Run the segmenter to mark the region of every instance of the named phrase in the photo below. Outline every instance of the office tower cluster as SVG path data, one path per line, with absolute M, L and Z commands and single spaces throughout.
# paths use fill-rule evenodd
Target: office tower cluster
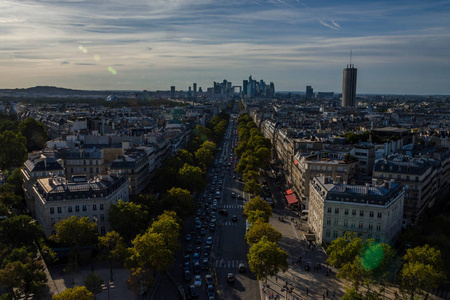
M 254 80 L 253 81 L 252 76 L 250 76 L 248 80 L 244 80 L 243 83 L 243 96 L 252 97 L 256 96 L 260 96 L 273 97 L 275 93 L 275 89 L 274 84 L 272 81 L 268 86 L 262 79 L 260 81 Z

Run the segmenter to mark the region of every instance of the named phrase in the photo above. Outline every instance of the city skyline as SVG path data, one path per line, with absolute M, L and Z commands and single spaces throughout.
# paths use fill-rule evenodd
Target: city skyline
M 25 88 L 38 85 L 47 85 L 78 89 L 101 90 L 168 90 L 172 84 L 180 90 L 187 90 L 194 82 L 205 90 L 215 81 L 229 80 L 235 85 L 242 85 L 242 80 L 252 75 L 275 83 L 277 91 L 303 91 L 308 84 L 316 91 L 342 93 L 342 70 L 349 62 L 349 52 L 353 51 L 352 63 L 359 69 L 357 94 L 450 94 L 450 56 L 446 48 L 450 46 L 449 1 L 399 1 L 387 4 L 378 0 L 363 4 L 357 1 L 346 1 L 331 5 L 329 1 L 271 0 L 240 1 L 182 0 L 155 1 L 129 0 L 125 6 L 121 1 L 47 0 L 9 0 L 0 2 L 0 10 L 4 13 L 0 18 L 0 71 L 3 75 L 0 88 Z

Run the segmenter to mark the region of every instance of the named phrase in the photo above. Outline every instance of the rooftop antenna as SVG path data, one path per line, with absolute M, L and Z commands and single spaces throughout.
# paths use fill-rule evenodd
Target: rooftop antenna
M 350 50 L 350 68 L 352 68 L 352 50 Z

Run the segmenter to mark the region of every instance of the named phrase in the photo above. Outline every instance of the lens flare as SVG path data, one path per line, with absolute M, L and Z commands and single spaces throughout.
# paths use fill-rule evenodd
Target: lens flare
M 84 46 L 80 45 L 79 44 L 78 49 L 84 53 L 87 53 L 88 52 L 86 48 Z
M 100 61 L 100 56 L 98 55 L 94 55 L 94 60 L 96 61 Z
M 108 71 L 112 73 L 114 75 L 118 74 L 117 73 L 117 71 L 113 68 L 110 66 L 108 67 Z
M 363 257 L 362 258 L 361 262 L 363 267 L 367 270 L 371 270 L 376 268 L 380 265 L 383 260 L 384 256 L 384 250 L 381 244 L 374 244 L 376 245 L 371 245 L 365 252 Z

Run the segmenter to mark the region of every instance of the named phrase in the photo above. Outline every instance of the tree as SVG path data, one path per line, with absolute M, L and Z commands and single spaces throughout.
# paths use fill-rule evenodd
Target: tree
M 401 288 L 402 292 L 409 295 L 411 300 L 415 299 L 415 295 L 421 295 L 425 293 L 425 291 L 435 289 L 447 279 L 443 267 L 443 263 L 440 251 L 426 244 L 425 246 L 408 249 L 406 255 L 403 257 L 404 263 L 401 273 L 402 280 L 401 283 Z
M 268 223 L 270 218 L 270 216 L 265 212 L 261 210 L 253 210 L 248 213 L 247 219 L 251 224 L 255 224 L 257 222 L 261 222 Z
M 193 155 L 186 150 L 185 149 L 181 149 L 177 151 L 176 156 L 183 164 L 186 164 L 193 165 L 194 161 Z
M 253 195 L 255 195 L 259 194 L 261 190 L 261 186 L 260 185 L 255 179 L 252 179 L 246 182 L 244 187 L 244 191 Z
M 17 195 L 23 196 L 23 190 L 22 186 L 23 180 L 22 175 L 21 168 L 15 168 L 8 177 L 7 179 L 7 183 L 13 186 L 13 192 Z
M 210 141 L 205 141 L 201 146 L 201 148 L 208 149 L 214 156 L 214 154 L 217 150 L 217 146 L 214 142 Z
M 79 248 L 83 246 L 88 246 L 92 245 L 96 243 L 98 239 L 98 232 L 96 223 L 92 223 L 88 217 L 80 218 L 75 216 L 71 216 L 70 218 L 62 220 L 55 225 L 55 228 L 57 232 L 56 235 L 51 236 L 51 239 L 63 245 L 67 246 L 71 248 L 71 255 L 74 260 L 75 266 L 75 271 L 77 271 L 78 266 L 78 262 Z
M 186 163 L 179 171 L 179 180 L 181 184 L 181 187 L 188 190 L 192 192 L 196 191 L 200 191 L 204 189 L 206 184 L 205 181 L 203 177 L 204 175 L 202 171 L 199 167 L 195 167 L 190 165 Z
M 0 133 L 0 165 L 4 168 L 16 167 L 22 165 L 26 159 L 27 153 L 26 142 L 26 138 L 19 133 L 16 133 L 12 131 L 5 131 L 2 133 Z
M 138 267 L 134 268 L 131 268 L 129 277 L 127 279 L 127 285 L 128 289 L 133 290 L 137 295 L 141 295 L 142 292 L 150 288 L 153 282 L 153 277 L 150 270 Z
M 212 151 L 206 148 L 200 147 L 195 153 L 195 157 L 198 163 L 198 164 L 202 164 L 206 167 L 210 166 L 212 163 L 214 159 L 214 156 Z
M 48 139 L 48 135 L 44 125 L 30 117 L 27 118 L 27 119 L 20 123 L 18 130 L 26 139 L 26 146 L 29 152 L 36 150 L 40 150 L 44 148 Z
M 358 254 L 360 253 L 364 246 L 362 238 L 356 238 L 354 231 L 349 233 L 345 233 L 343 237 L 340 237 L 332 241 L 331 245 L 327 249 L 328 256 L 327 263 L 339 269 L 346 263 L 352 263 Z
M 89 291 L 95 295 L 100 293 L 101 291 L 102 293 L 102 286 L 101 286 L 104 282 L 100 275 L 93 272 L 90 272 L 85 279 L 85 286 Z
M 254 211 L 259 210 L 264 212 L 267 217 L 268 220 L 272 214 L 272 209 L 270 205 L 264 200 L 262 199 L 258 196 L 255 196 L 257 197 L 251 199 L 244 207 L 244 215 L 247 216 L 249 215 L 250 211 Z
M 268 241 L 267 237 L 263 236 L 259 242 L 252 245 L 249 251 L 248 257 L 250 269 L 256 276 L 258 280 L 265 280 L 267 284 L 267 276 L 275 276 L 278 272 L 282 271 L 284 272 L 288 270 L 288 260 L 289 254 L 277 246 L 276 243 Z
M 110 269 L 110 280 L 113 281 L 113 262 L 124 262 L 128 254 L 128 250 L 125 243 L 123 239 L 118 232 L 114 231 L 110 231 L 104 236 L 99 236 L 98 241 L 98 247 L 100 251 L 100 256 L 109 261 Z
M 93 300 L 94 298 L 94 294 L 88 290 L 85 286 L 76 286 L 73 288 L 69 288 L 67 289 L 63 292 L 57 295 L 52 295 L 52 300 Z
M 265 222 L 259 221 L 257 221 L 251 225 L 249 230 L 245 236 L 246 239 L 248 244 L 254 244 L 261 240 L 263 236 L 267 237 L 267 240 L 271 242 L 277 243 L 282 238 L 282 234 L 278 231 L 270 224 Z
M 175 212 L 177 216 L 179 216 L 182 218 L 191 215 L 195 212 L 197 208 L 195 204 L 189 191 L 184 189 L 178 188 L 173 188 L 168 190 L 166 195 L 164 197 L 165 206 L 167 209 Z
M 12 248 L 19 248 L 25 246 L 29 248 L 34 246 L 34 241 L 43 235 L 41 227 L 32 217 L 25 215 L 20 215 L 18 216 L 13 216 L 4 220 L 0 223 L 0 238 L 2 242 L 8 245 Z
M 111 204 L 108 214 L 108 219 L 111 229 L 119 233 L 125 240 L 127 242 L 131 240 L 144 229 L 147 228 L 147 212 L 143 206 L 130 202 L 125 202 L 120 199 L 117 204 Z
M 162 234 L 165 242 L 165 244 L 168 248 L 170 250 L 174 253 L 179 249 L 180 245 L 178 241 L 179 235 L 181 228 L 177 217 L 175 212 L 166 211 L 159 216 L 152 224 L 150 228 L 151 232 L 158 233 Z
M 42 262 L 36 257 L 36 251 L 28 252 L 26 248 L 23 247 L 14 249 L 4 260 L 3 263 L 4 267 L 0 268 L 0 284 L 10 291 L 15 290 L 15 294 L 24 295 L 27 299 L 29 294 L 33 293 L 38 298 L 43 295 L 44 289 L 46 285 L 47 279 Z

